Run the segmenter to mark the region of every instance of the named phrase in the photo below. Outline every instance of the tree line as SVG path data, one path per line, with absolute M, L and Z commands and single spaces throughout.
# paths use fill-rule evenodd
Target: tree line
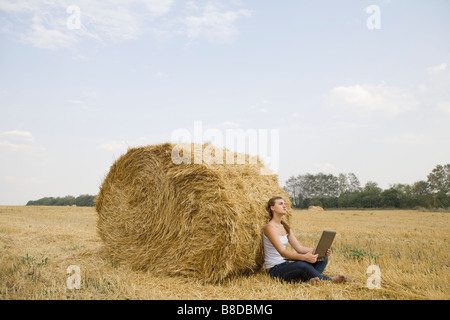
M 27 202 L 26 206 L 70 206 L 74 205 L 78 206 L 85 207 L 95 206 L 95 196 L 86 194 L 87 195 L 81 195 L 77 197 L 72 196 L 68 195 L 64 197 L 45 197 L 38 200 L 31 200 Z
M 354 173 L 345 174 L 341 173 L 337 175 L 320 173 L 291 176 L 286 182 L 284 189 L 291 197 L 292 205 L 297 208 L 307 208 L 311 205 L 327 208 L 396 208 L 407 209 L 419 207 L 430 208 L 450 208 L 450 164 L 437 165 L 427 177 L 427 180 L 420 180 L 410 185 L 406 184 L 394 184 L 384 190 L 380 188 L 376 182 L 369 181 L 363 187 Z M 28 201 L 27 206 L 37 206 L 41 205 L 48 206 L 95 206 L 95 195 L 86 194 L 75 197 L 71 196 L 59 197 L 47 197 L 33 201 Z
M 406 184 L 393 184 L 389 188 L 384 190 L 378 186 L 377 182 L 369 181 L 363 187 L 354 173 L 345 174 L 341 173 L 337 175 L 320 173 L 316 174 L 307 174 L 295 176 L 291 176 L 286 182 L 284 189 L 291 197 L 292 205 L 297 208 L 307 208 L 311 205 L 318 206 L 325 208 L 396 208 L 407 209 L 420 207 L 429 208 L 450 208 L 450 164 L 445 165 L 438 165 L 428 174 L 427 179 L 418 181 L 410 185 Z

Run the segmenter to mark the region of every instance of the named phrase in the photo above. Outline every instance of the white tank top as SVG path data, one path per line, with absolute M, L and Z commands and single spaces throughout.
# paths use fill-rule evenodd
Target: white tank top
M 285 260 L 276 249 L 271 242 L 267 236 L 266 236 L 263 231 L 263 244 L 264 248 L 265 264 L 265 268 L 268 269 L 274 267 L 274 266 L 279 264 L 285 262 Z M 278 236 L 285 250 L 288 242 L 288 239 L 287 234 L 283 236 Z

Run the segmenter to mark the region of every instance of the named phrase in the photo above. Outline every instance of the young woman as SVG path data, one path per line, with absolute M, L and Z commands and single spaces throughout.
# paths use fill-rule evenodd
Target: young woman
M 287 281 L 309 281 L 312 283 L 318 283 L 322 280 L 329 280 L 335 282 L 345 282 L 346 278 L 342 275 L 337 275 L 331 278 L 322 274 L 328 262 L 328 258 L 331 254 L 331 250 L 327 250 L 325 261 L 317 261 L 318 254 L 314 254 L 314 249 L 301 246 L 287 224 L 281 219 L 286 213 L 286 206 L 282 197 L 273 197 L 268 202 L 267 209 L 271 219 L 264 228 L 263 235 L 263 239 L 265 258 L 265 267 L 270 276 L 278 278 Z M 296 252 L 285 250 L 288 242 Z

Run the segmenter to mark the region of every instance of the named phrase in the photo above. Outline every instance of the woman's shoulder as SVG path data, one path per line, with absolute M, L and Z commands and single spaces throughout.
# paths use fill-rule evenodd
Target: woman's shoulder
M 273 229 L 276 227 L 271 223 L 270 222 L 266 224 L 263 228 L 263 230 L 272 229 Z
M 275 226 L 269 222 L 263 228 L 263 232 L 267 237 L 270 234 L 274 234 L 278 235 L 278 232 L 276 226 Z

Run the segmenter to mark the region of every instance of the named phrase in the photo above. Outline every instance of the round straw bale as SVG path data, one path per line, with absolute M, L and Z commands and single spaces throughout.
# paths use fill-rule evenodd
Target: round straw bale
M 287 205 L 289 221 L 291 204 L 288 196 L 278 184 L 277 176 L 266 174 L 267 170 L 258 158 L 240 154 L 213 147 L 209 144 L 202 145 L 190 144 L 182 146 L 167 143 L 158 145 L 130 149 L 113 164 L 102 185 L 96 200 L 96 209 L 98 213 L 98 231 L 112 260 L 130 265 L 134 269 L 147 270 L 157 274 L 194 276 L 207 282 L 218 282 L 228 277 L 258 271 L 263 265 L 262 229 L 269 219 L 266 209 L 267 201 L 274 196 L 283 196 Z
M 309 205 L 308 210 L 315 211 L 313 210 L 318 211 L 323 211 L 323 208 L 320 206 L 310 206 Z

